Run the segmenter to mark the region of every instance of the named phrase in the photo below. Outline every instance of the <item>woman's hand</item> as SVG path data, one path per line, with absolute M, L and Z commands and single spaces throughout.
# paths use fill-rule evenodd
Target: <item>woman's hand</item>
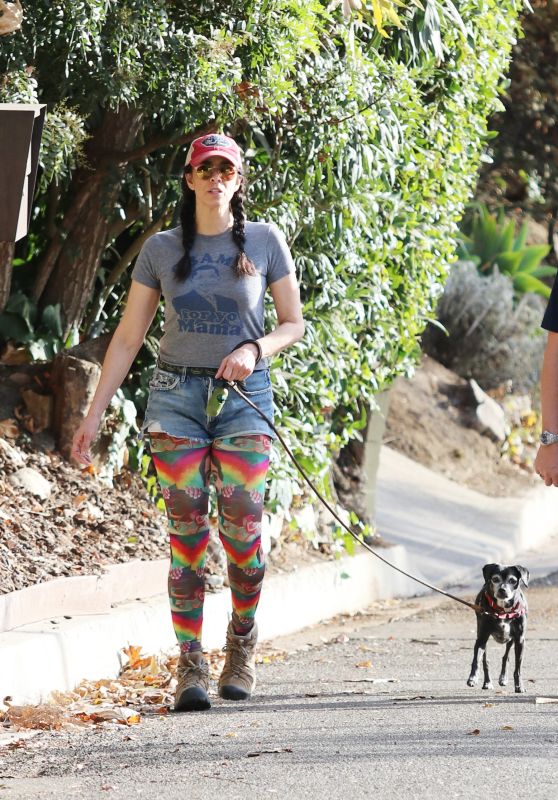
M 251 375 L 255 367 L 257 358 L 259 354 L 257 345 L 253 344 L 247 344 L 233 351 L 223 359 L 216 373 L 215 377 L 230 381 L 240 381 L 245 379 Z
M 86 416 L 74 435 L 73 440 L 71 455 L 78 463 L 84 466 L 88 466 L 92 464 L 90 449 L 91 444 L 97 434 L 100 424 L 100 419 Z
M 547 486 L 558 486 L 558 443 L 547 445 L 540 445 L 535 461 L 535 471 L 540 476 Z

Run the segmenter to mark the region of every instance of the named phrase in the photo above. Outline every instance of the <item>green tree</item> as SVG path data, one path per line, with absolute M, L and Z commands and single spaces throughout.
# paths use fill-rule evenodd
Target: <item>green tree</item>
M 553 0 L 539 0 L 535 5 L 535 13 L 524 12 L 522 20 L 523 35 L 514 46 L 508 84 L 500 107 L 490 121 L 490 127 L 498 134 L 493 142 L 482 170 L 478 194 L 494 205 L 505 205 L 516 210 L 521 208 L 525 213 L 549 224 L 549 244 L 558 223 L 558 100 L 556 73 L 556 64 L 558 60 L 558 4 Z M 558 242 L 555 242 L 555 257 L 558 252 Z

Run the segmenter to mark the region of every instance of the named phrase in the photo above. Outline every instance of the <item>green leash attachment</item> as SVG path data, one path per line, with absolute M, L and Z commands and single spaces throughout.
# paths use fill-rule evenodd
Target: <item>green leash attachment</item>
M 206 413 L 207 417 L 214 418 L 220 414 L 227 399 L 230 390 L 225 386 L 216 386 L 208 400 L 206 408 Z

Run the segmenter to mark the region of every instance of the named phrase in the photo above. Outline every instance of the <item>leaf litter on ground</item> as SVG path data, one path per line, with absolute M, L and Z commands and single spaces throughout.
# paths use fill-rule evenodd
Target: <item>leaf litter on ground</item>
M 178 656 L 170 654 L 152 655 L 143 655 L 140 647 L 132 645 L 121 649 L 127 659 L 116 679 L 84 680 L 72 691 L 51 693 L 48 702 L 39 704 L 14 705 L 8 697 L 0 707 L 0 725 L 6 730 L 68 730 L 107 724 L 120 724 L 128 727 L 140 723 L 143 717 L 154 717 L 168 714 L 172 708 L 174 698 L 175 678 Z M 221 672 L 225 657 L 223 650 L 213 650 L 205 654 L 208 660 L 211 678 L 216 681 Z M 258 663 L 267 664 L 284 660 L 287 653 L 264 645 L 257 657 Z

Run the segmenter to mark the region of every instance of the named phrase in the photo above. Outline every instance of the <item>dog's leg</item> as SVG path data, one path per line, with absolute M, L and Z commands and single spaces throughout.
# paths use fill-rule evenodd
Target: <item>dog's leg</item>
M 484 677 L 483 690 L 487 690 L 493 688 L 490 678 L 489 671 L 489 665 L 486 650 L 485 648 L 483 655 L 483 667 Z
M 488 635 L 482 634 L 477 639 L 475 643 L 473 660 L 472 662 L 470 675 L 467 682 L 468 686 L 472 687 L 476 685 L 478 681 L 478 676 L 479 670 L 478 665 L 479 659 L 479 655 L 481 651 L 484 653 L 488 639 Z
M 521 669 L 524 646 L 524 639 L 522 638 L 515 641 L 515 666 L 514 675 L 515 693 L 524 693 L 525 691 L 521 676 Z
M 499 686 L 507 686 L 507 667 L 509 655 L 513 642 L 514 641 L 510 639 L 506 645 L 505 652 L 503 657 L 502 662 L 501 672 L 499 678 Z
M 474 649 L 473 662 L 472 660 L 470 675 L 467 681 L 467 685 L 471 687 L 475 686 L 478 680 L 478 656 L 480 644 L 478 638 L 475 644 Z

